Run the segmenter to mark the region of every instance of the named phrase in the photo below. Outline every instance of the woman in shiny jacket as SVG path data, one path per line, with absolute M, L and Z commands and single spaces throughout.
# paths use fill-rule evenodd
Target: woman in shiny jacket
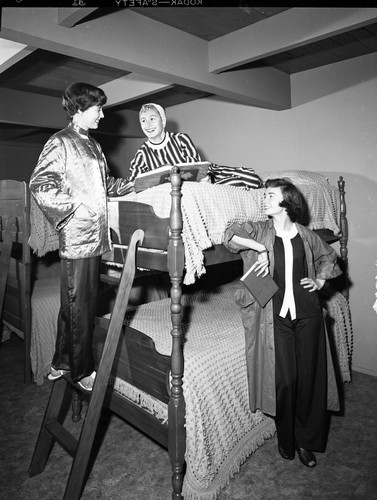
M 89 129 L 97 129 L 99 121 L 103 116 L 102 106 L 106 103 L 107 98 L 102 90 L 89 84 L 79 82 L 69 86 L 64 93 L 62 104 L 68 115 L 70 121 L 67 127 L 51 136 L 45 145 L 30 179 L 30 190 L 43 213 L 59 233 L 59 252 L 61 259 L 61 305 L 59 314 L 56 346 L 49 379 L 56 380 L 66 372 L 71 372 L 71 377 L 87 390 L 92 390 L 95 376 L 92 346 L 92 338 L 99 282 L 99 267 L 101 255 L 107 252 L 111 247 L 108 219 L 107 196 L 122 196 L 133 189 L 126 179 L 116 179 L 110 176 L 106 160 L 99 144 L 88 133 Z
M 264 222 L 237 224 L 231 224 L 224 236 L 224 243 L 232 252 L 241 252 L 245 271 L 253 267 L 258 274 L 266 275 L 269 269 L 279 289 L 263 309 L 245 287 L 237 291 L 236 301 L 241 310 L 245 334 L 250 406 L 252 411 L 259 409 L 275 418 L 279 453 L 283 458 L 293 460 L 296 450 L 301 461 L 308 467 L 316 466 L 316 458 L 313 451 L 324 452 L 326 444 L 328 425 L 328 409 L 338 410 L 338 396 L 331 357 L 327 355 L 326 334 L 321 306 L 316 291 L 323 287 L 326 280 L 336 277 L 342 273 L 337 264 L 337 253 L 314 232 L 299 223 L 304 213 L 303 196 L 288 179 L 272 179 L 266 182 L 265 214 L 270 218 Z

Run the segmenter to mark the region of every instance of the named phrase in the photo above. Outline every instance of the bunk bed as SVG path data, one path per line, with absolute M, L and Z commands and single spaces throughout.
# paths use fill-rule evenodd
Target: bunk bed
M 114 244 L 113 252 L 103 258 L 108 271 L 101 277 L 106 280 L 117 279 L 117 267 L 122 266 L 128 242 L 133 232 L 140 227 L 144 233 L 143 243 L 138 248 L 137 265 L 142 268 L 168 272 L 171 280 L 170 298 L 128 309 L 124 319 L 123 333 L 116 356 L 105 405 L 168 449 L 172 466 L 172 498 L 181 498 L 181 494 L 188 500 L 207 500 L 215 498 L 246 458 L 274 433 L 274 424 L 271 418 L 259 412 L 251 413 L 248 404 L 243 328 L 233 299 L 238 280 L 209 289 L 198 289 L 194 286 L 209 266 L 229 263 L 236 257 L 221 246 L 221 238 L 228 222 L 250 217 L 260 221 L 265 217 L 260 208 L 264 190 L 248 191 L 233 187 L 219 188 L 211 185 L 182 182 L 176 168 L 171 175 L 171 185 L 163 185 L 110 203 L 110 221 Z M 325 177 L 314 173 L 285 171 L 266 173 L 264 177 L 289 176 L 298 184 L 308 200 L 309 225 L 330 242 L 339 242 L 344 267 L 347 262 L 347 222 L 344 195 L 344 180 L 340 178 L 337 189 L 331 186 Z M 349 363 L 352 329 L 347 298 L 347 285 L 345 281 L 341 286 L 343 294 L 335 290 L 329 291 L 326 301 L 338 364 L 343 382 L 350 380 Z M 95 353 L 99 363 L 109 320 L 98 317 L 94 338 Z
M 29 244 L 30 234 L 30 193 L 27 185 L 24 181 L 6 180 L 0 180 L 0 246 L 3 241 L 7 221 L 9 217 L 16 217 L 16 223 L 12 232 L 12 247 L 11 258 L 8 266 L 3 308 L 1 314 L 2 326 L 24 339 L 24 383 L 30 383 L 34 373 L 34 379 L 39 383 L 43 383 L 43 378 L 49 371 L 55 343 L 57 319 L 60 301 L 58 265 L 56 254 L 50 253 L 42 259 L 38 259 L 31 252 Z M 43 265 L 45 271 L 41 271 Z
M 117 286 L 130 239 L 135 230 L 142 229 L 145 236 L 137 251 L 137 266 L 141 272 L 169 273 L 171 283 L 169 297 L 128 308 L 123 323 L 123 334 L 119 343 L 105 400 L 106 406 L 168 449 L 172 467 L 172 498 L 181 498 L 183 493 L 185 500 L 214 499 L 247 457 L 275 432 L 273 420 L 259 412 L 252 414 L 248 407 L 246 367 L 244 352 L 244 335 L 240 316 L 233 299 L 238 280 L 211 288 L 203 288 L 199 285 L 212 265 L 221 270 L 226 265 L 237 263 L 238 256 L 229 252 L 220 243 L 227 223 L 247 219 L 261 220 L 265 217 L 261 210 L 263 190 L 246 190 L 231 186 L 218 186 L 181 181 L 178 169 L 174 167 L 170 183 L 109 202 L 110 223 L 114 249 L 103 258 L 102 281 Z M 290 176 L 307 198 L 310 212 L 309 226 L 330 242 L 338 242 L 343 266 L 346 271 L 348 231 L 343 177 L 339 180 L 338 187 L 331 186 L 324 176 L 309 172 L 282 171 L 263 174 L 263 178 L 281 176 Z M 351 353 L 352 333 L 347 296 L 347 283 L 340 283 L 341 293 L 333 290 L 326 299 L 342 381 L 350 380 L 349 363 Z M 110 319 L 106 315 L 97 317 L 94 335 L 94 352 L 99 364 Z M 56 249 L 56 236 L 46 227 L 48 251 Z M 39 330 L 30 332 L 34 343 L 44 350 Z M 76 400 L 73 419 L 79 421 L 80 403 Z M 32 248 L 41 255 L 41 245 L 31 238 Z

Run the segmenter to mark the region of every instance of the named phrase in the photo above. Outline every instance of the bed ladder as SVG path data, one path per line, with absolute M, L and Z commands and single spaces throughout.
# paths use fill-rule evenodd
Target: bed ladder
M 93 445 L 116 352 L 128 303 L 129 297 L 135 274 L 137 245 L 143 242 L 144 232 L 139 229 L 132 234 L 116 297 L 108 328 L 107 335 L 92 392 L 85 391 L 67 375 L 54 382 L 29 469 L 29 476 L 33 477 L 43 471 L 55 442 L 57 442 L 73 457 L 73 461 L 64 494 L 64 500 L 75 500 L 80 498 L 84 485 L 88 463 Z M 65 414 L 67 388 L 71 394 L 79 390 L 89 399 L 86 415 L 82 424 L 78 441 L 62 424 Z
M 11 256 L 12 248 L 12 230 L 16 233 L 16 220 L 17 220 L 15 216 L 9 216 L 6 221 L 2 240 L 1 238 L 0 253 L 0 318 L 1 318 L 5 296 L 8 274 Z

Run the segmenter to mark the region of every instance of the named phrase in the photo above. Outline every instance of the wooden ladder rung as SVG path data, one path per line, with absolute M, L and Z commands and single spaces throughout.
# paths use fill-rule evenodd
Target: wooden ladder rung
M 71 456 L 75 456 L 77 450 L 78 444 L 78 440 L 72 436 L 72 434 L 61 424 L 57 420 L 53 420 L 45 424 L 45 427 L 54 438 L 56 442 L 58 442 Z

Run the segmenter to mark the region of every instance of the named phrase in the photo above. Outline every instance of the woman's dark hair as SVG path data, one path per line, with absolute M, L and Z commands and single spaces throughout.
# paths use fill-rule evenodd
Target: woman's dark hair
M 85 111 L 89 108 L 96 105 L 103 106 L 107 101 L 107 97 L 103 90 L 90 84 L 81 82 L 76 82 L 78 83 L 71 84 L 64 92 L 62 100 L 62 107 L 66 110 L 69 117 L 71 118 L 79 111 Z
M 265 183 L 265 188 L 275 188 L 279 187 L 281 190 L 283 198 L 279 205 L 286 209 L 288 215 L 292 222 L 297 222 L 306 225 L 309 223 L 309 212 L 307 203 L 304 197 L 298 188 L 287 178 L 277 178 L 273 179 L 268 179 Z

